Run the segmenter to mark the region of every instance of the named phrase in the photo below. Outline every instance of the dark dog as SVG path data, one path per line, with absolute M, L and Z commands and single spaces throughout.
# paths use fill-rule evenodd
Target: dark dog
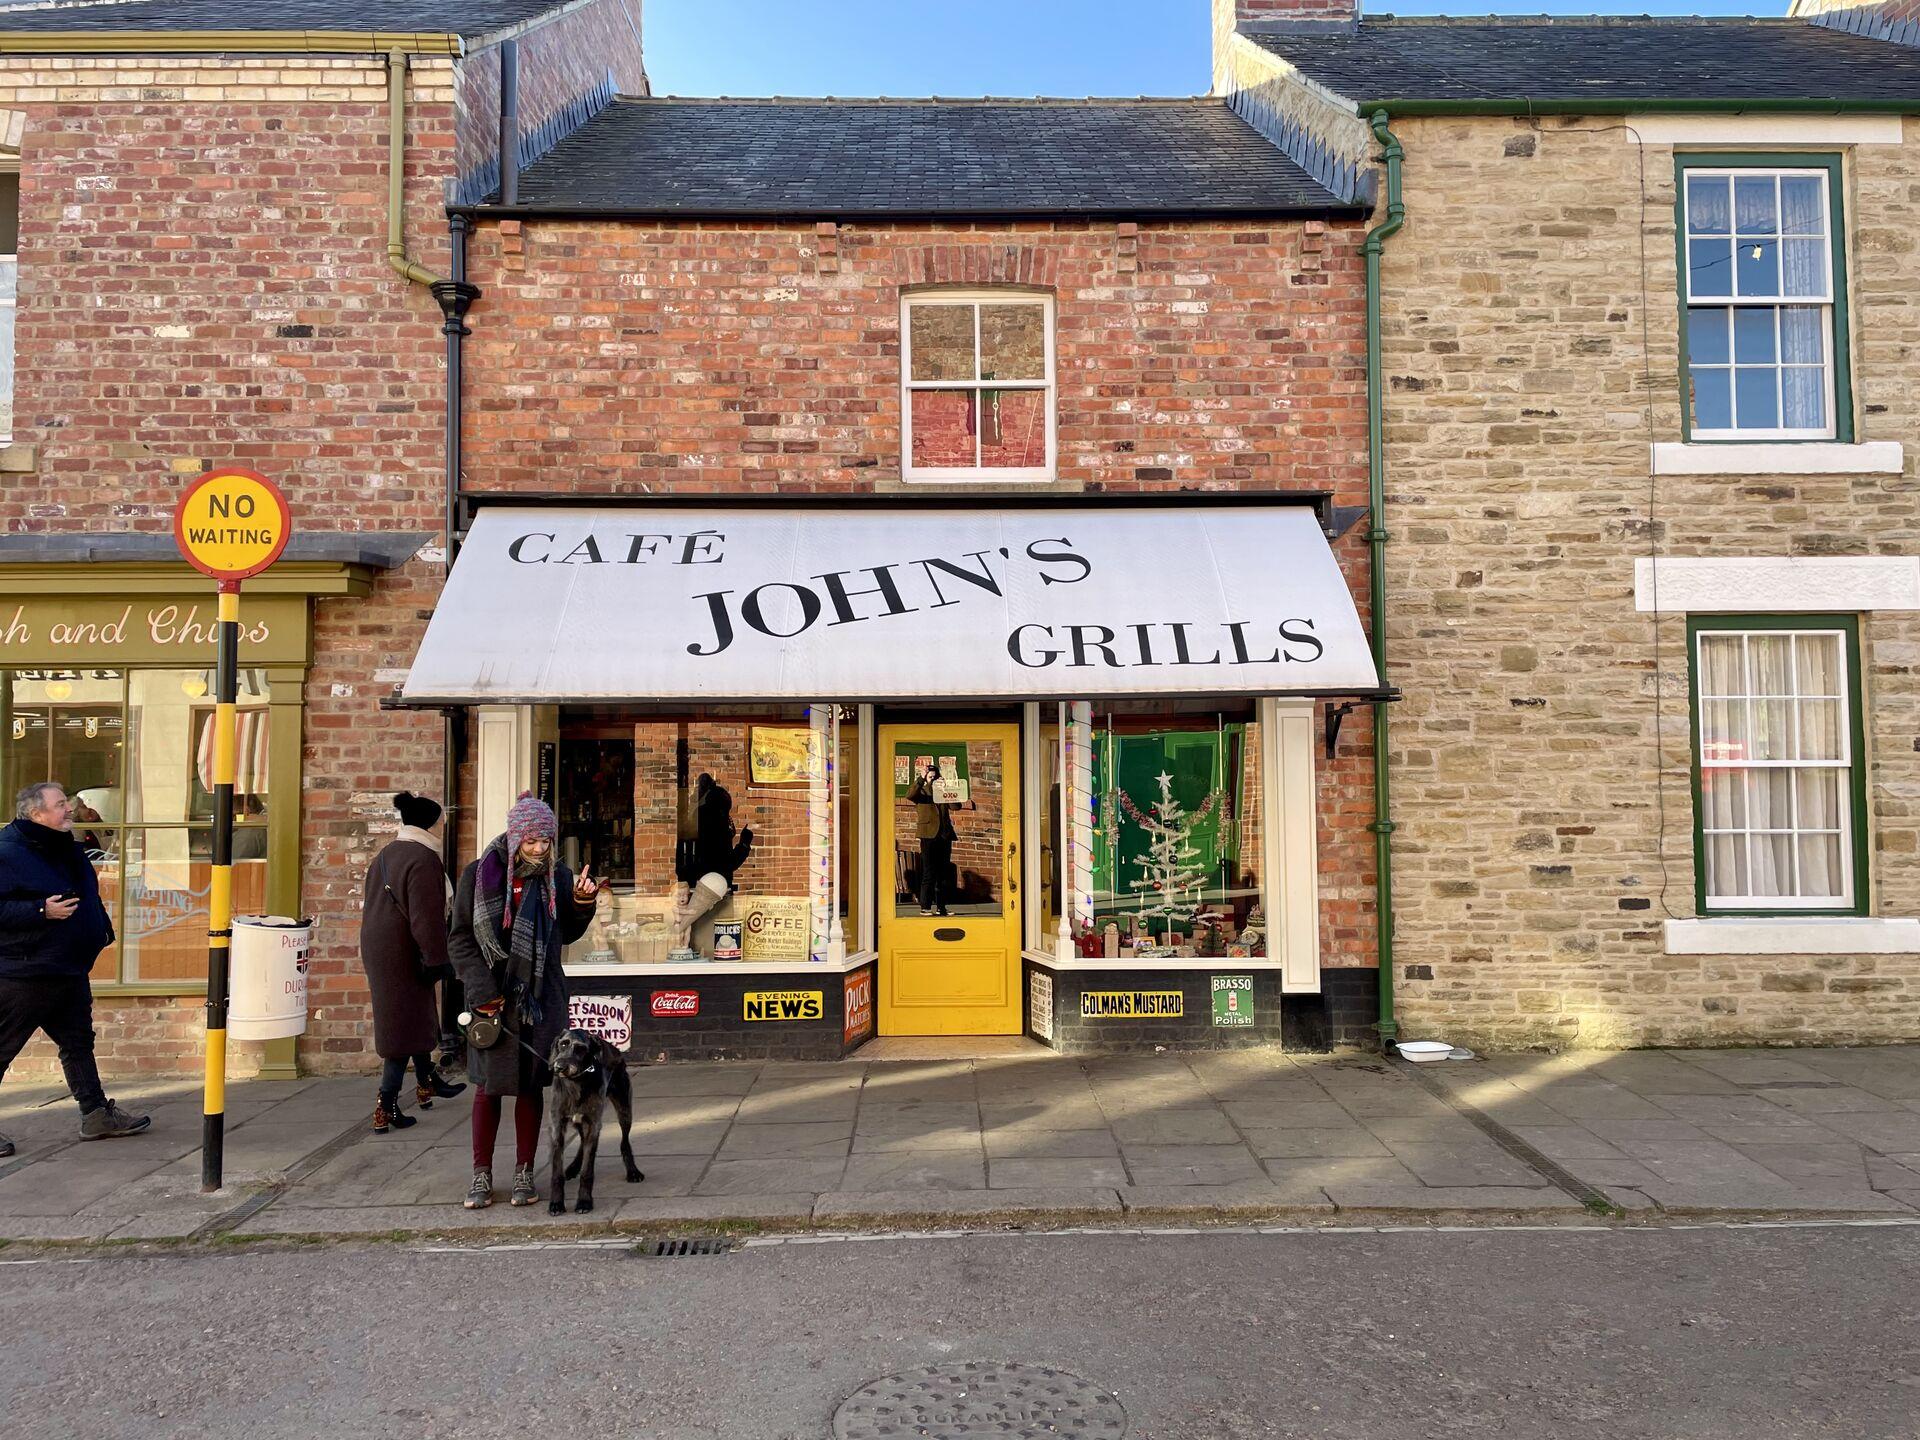
M 564 1214 L 564 1179 L 579 1176 L 575 1211 L 583 1213 L 593 1210 L 594 1169 L 604 1106 L 612 1103 L 621 1128 L 621 1151 L 628 1183 L 640 1183 L 645 1177 L 636 1165 L 630 1139 L 632 1112 L 631 1079 L 623 1056 L 605 1040 L 577 1027 L 563 1032 L 554 1042 L 547 1060 L 554 1074 L 548 1110 L 552 1165 L 549 1214 Z M 578 1134 L 581 1146 L 573 1161 L 562 1171 L 563 1153 L 570 1131 Z

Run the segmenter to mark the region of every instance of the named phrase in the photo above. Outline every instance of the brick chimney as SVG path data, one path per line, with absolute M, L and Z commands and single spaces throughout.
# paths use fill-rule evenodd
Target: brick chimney
M 1359 17 L 1359 0 L 1215 0 L 1215 8 L 1233 11 L 1238 26 L 1308 20 L 1352 22 Z

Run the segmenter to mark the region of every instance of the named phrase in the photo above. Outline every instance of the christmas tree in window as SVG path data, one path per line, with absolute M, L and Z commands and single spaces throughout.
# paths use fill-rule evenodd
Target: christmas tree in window
M 1147 836 L 1147 852 L 1132 862 L 1144 872 L 1129 883 L 1140 900 L 1137 912 L 1151 933 L 1155 919 L 1164 922 L 1162 933 L 1172 930 L 1174 920 L 1191 920 L 1202 905 L 1202 893 L 1211 875 L 1200 863 L 1202 853 L 1194 841 L 1194 819 L 1172 794 L 1172 776 L 1164 771 L 1156 777 L 1161 795 L 1148 812 L 1136 816 Z

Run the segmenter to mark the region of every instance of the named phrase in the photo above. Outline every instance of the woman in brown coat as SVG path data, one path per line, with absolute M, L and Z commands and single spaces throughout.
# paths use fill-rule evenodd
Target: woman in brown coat
M 431 1053 L 439 1035 L 434 983 L 452 974 L 447 951 L 448 882 L 443 866 L 441 840 L 434 832 L 443 812 L 436 802 L 404 791 L 393 798 L 402 823 L 395 839 L 376 856 L 365 878 L 360 950 L 372 1000 L 375 1048 L 384 1063 L 372 1124 L 375 1134 L 417 1123 L 400 1110 L 399 1093 L 410 1060 L 416 1075 L 416 1099 L 421 1108 L 430 1108 L 433 1099 L 457 1096 L 466 1086 L 447 1082 L 434 1067 Z

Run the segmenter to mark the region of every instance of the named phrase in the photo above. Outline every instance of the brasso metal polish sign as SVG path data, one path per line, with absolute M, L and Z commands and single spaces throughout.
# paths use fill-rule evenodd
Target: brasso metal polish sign
M 1290 506 L 911 508 L 854 500 L 841 512 L 802 507 L 577 509 L 504 507 L 483 510 L 466 540 L 404 690 L 415 700 L 1040 698 L 1137 694 L 1301 694 L 1373 689 L 1377 682 L 1348 588 L 1309 508 Z

